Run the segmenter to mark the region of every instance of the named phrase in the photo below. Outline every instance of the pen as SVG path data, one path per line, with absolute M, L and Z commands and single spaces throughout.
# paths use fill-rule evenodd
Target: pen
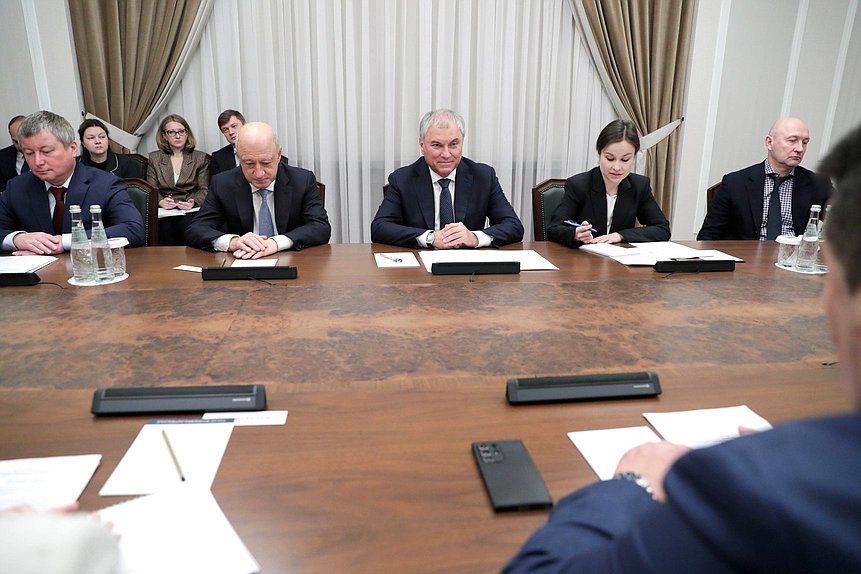
M 398 257 L 394 257 L 386 254 L 384 253 L 380 253 L 379 255 L 384 258 L 390 260 L 394 262 L 401 263 L 402 259 Z
M 572 221 L 572 220 L 567 219 L 562 222 L 566 225 L 577 228 L 578 227 L 582 227 L 586 224 L 584 223 L 577 223 L 576 221 Z M 598 232 L 596 229 L 592 228 L 590 230 L 593 234 L 597 234 Z
M 162 430 L 162 434 L 166 445 L 176 468 L 182 482 L 186 480 L 177 458 L 165 430 Z

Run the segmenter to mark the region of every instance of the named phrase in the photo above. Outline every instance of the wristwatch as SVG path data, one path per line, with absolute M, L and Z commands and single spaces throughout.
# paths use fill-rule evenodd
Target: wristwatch
M 426 245 L 429 249 L 430 248 L 434 245 L 433 244 L 435 238 L 434 231 L 429 231 L 429 232 L 426 237 Z
M 622 472 L 615 475 L 613 478 L 617 480 L 627 480 L 632 482 L 643 489 L 653 500 L 657 500 L 652 488 L 648 481 L 639 473 L 635 472 Z

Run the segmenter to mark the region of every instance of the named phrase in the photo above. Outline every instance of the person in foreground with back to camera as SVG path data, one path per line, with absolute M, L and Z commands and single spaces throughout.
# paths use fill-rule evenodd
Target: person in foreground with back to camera
M 409 248 L 432 248 L 443 249 L 499 246 L 521 241 L 523 236 L 523 225 L 504 194 L 493 168 L 462 157 L 462 147 L 465 133 L 464 120 L 452 110 L 441 109 L 426 113 L 419 125 L 419 141 L 422 157 L 412 164 L 395 170 L 389 177 L 389 188 L 371 225 L 371 241 Z
M 145 175 L 140 173 L 136 164 L 125 155 L 111 150 L 109 146 L 109 132 L 104 123 L 96 119 L 86 119 L 80 124 L 78 132 L 82 148 L 80 158 L 82 164 L 109 172 L 120 178 L 141 178 Z
M 241 169 L 222 172 L 213 179 L 212 186 L 198 215 L 185 231 L 188 245 L 202 249 L 231 252 L 237 259 L 256 259 L 273 254 L 281 250 L 296 249 L 327 243 L 331 235 L 331 228 L 312 172 L 281 163 L 281 149 L 272 126 L 259 122 L 248 122 L 240 128 L 237 143 L 237 151 Z
M 166 209 L 179 209 L 185 211 L 202 206 L 209 187 L 209 157 L 203 152 L 195 150 L 196 140 L 190 127 L 184 118 L 176 114 L 170 114 L 162 120 L 156 138 L 157 145 L 159 149 L 150 153 L 146 180 L 159 191 L 159 207 Z
M 74 130 L 67 120 L 49 111 L 41 111 L 30 115 L 20 125 L 18 135 L 23 152 L 31 170 L 9 181 L 6 191 L 0 195 L 0 239 L 3 251 L 12 251 L 17 255 L 48 255 L 61 253 L 71 245 L 71 226 L 70 205 L 81 205 L 84 226 L 91 227 L 90 205 L 101 205 L 107 237 L 126 237 L 131 247 L 143 245 L 145 241 L 144 226 L 141 214 L 130 199 L 125 182 L 111 174 L 79 163 L 76 158 L 77 146 Z
M 641 445 L 624 454 L 618 465 L 616 478 L 585 487 L 558 502 L 546 525 L 533 535 L 504 570 L 508 573 L 731 573 L 826 573 L 861 572 L 861 365 L 861 224 L 861 125 L 838 144 L 822 163 L 822 169 L 837 181 L 824 248 L 830 271 L 825 279 L 825 308 L 843 379 L 851 394 L 852 413 L 778 425 L 772 430 L 751 434 L 715 446 L 692 451 L 666 442 Z
M 634 123 L 622 120 L 614 120 L 604 127 L 597 139 L 596 144 L 600 166 L 568 178 L 565 183 L 565 192 L 560 204 L 554 211 L 547 232 L 548 239 L 569 247 L 578 247 L 584 244 L 599 243 L 666 241 L 670 239 L 669 223 L 654 198 L 648 178 L 631 172 L 635 157 L 640 148 L 639 138 Z M 634 227 L 638 220 L 644 227 Z
M 831 186 L 828 180 L 800 166 L 810 138 L 808 126 L 798 118 L 781 118 L 773 125 L 765 139 L 767 154 L 766 160 L 724 176 L 708 210 L 696 240 L 772 240 L 781 235 L 801 235 L 804 231 L 812 204 L 818 204 L 823 208 L 831 193 Z M 773 192 L 776 184 L 779 192 Z

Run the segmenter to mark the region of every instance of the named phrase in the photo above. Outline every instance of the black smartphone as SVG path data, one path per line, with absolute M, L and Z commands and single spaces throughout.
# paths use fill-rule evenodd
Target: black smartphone
M 495 511 L 509 511 L 542 509 L 551 507 L 553 502 L 540 475 L 522 441 L 518 440 L 492 441 L 476 442 L 472 444 L 473 452 Z

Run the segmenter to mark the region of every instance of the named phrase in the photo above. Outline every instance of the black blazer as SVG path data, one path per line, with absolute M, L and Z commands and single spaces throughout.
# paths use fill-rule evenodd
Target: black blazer
M 293 248 L 298 250 L 306 247 L 327 243 L 331 235 L 331 228 L 312 172 L 297 167 L 287 166 L 282 163 L 278 168 L 274 187 L 275 209 L 275 224 L 277 233 L 289 237 L 294 243 Z M 241 169 L 232 169 L 216 176 L 200 210 L 186 229 L 185 234 L 188 245 L 202 249 L 213 250 L 212 241 L 225 234 L 241 235 L 253 231 L 254 211 L 251 188 Z
M 210 175 L 210 181 L 217 174 L 237 167 L 233 146 L 229 144 L 212 153 L 209 167 Z
M 428 230 L 434 229 L 435 215 L 433 186 L 428 166 L 423 157 L 412 164 L 398 169 L 389 176 L 389 188 L 371 225 L 371 237 L 374 242 L 412 248 L 417 248 L 416 238 Z M 454 207 L 455 220 L 461 222 L 471 231 L 481 230 L 493 238 L 493 245 L 498 246 L 521 241 L 523 236 L 523 225 L 504 194 L 492 167 L 463 158 L 457 168 Z M 485 228 L 487 219 L 490 225 Z
M 137 164 L 124 154 L 118 154 L 109 149 L 107 151 L 107 164 L 105 170 L 113 174 L 122 179 L 131 178 L 135 178 L 146 179 L 146 174 L 138 166 Z M 83 165 L 93 167 L 92 157 L 87 153 L 82 153 L 79 160 Z
M 14 145 L 10 145 L 0 150 L 0 192 L 5 191 L 8 181 L 13 178 L 19 175 L 16 168 L 17 158 L 17 150 Z M 29 166 L 25 160 L 22 169 L 22 173 L 29 171 Z
M 761 231 L 765 177 L 765 164 L 762 162 L 724 176 L 720 186 L 713 198 L 701 229 L 697 236 L 697 240 L 759 240 Z M 792 210 L 793 226 L 796 236 L 803 233 L 809 216 L 810 206 L 814 204 L 824 205 L 832 191 L 830 182 L 801 166 L 797 166 L 794 171 L 792 199 Z
M 588 221 L 602 235 L 615 232 L 619 233 L 625 242 L 668 241 L 671 235 L 669 223 L 655 200 L 651 190 L 649 178 L 633 173 L 620 182 L 610 230 L 606 227 L 607 215 L 606 189 L 599 167 L 568 178 L 565 183 L 565 191 L 561 203 L 554 211 L 547 232 L 548 239 L 570 247 L 578 247 L 583 244 L 576 239 L 576 228 L 563 224 L 564 220 Z M 634 227 L 637 220 L 645 227 Z

